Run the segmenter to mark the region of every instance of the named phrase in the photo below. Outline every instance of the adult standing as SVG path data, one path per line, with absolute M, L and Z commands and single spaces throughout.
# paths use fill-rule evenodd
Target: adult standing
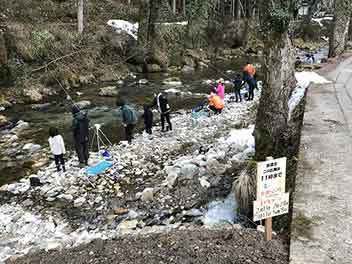
M 155 93 L 155 97 L 153 103 L 151 107 L 153 107 L 157 106 L 157 108 L 160 114 L 161 120 L 161 124 L 162 132 L 171 131 L 172 129 L 172 124 L 170 119 L 170 115 L 171 109 L 169 105 L 168 100 L 162 93 L 159 93 L 157 96 Z M 166 121 L 168 125 L 166 131 L 165 128 L 165 121 Z
M 88 165 L 89 153 L 88 147 L 89 137 L 89 119 L 87 115 L 87 113 L 83 113 L 78 107 L 74 105 L 72 108 L 73 121 L 72 122 L 72 127 L 74 142 L 76 152 L 79 160 L 80 166 Z
M 235 79 L 232 80 L 234 87 L 235 96 L 236 100 L 236 104 L 238 102 L 242 102 L 241 89 L 243 85 L 243 80 L 242 82 L 241 76 L 240 74 L 236 74 Z
M 253 100 L 254 98 L 254 89 L 255 89 L 257 85 L 256 78 L 256 71 L 253 65 L 249 62 L 248 61 L 245 67 L 244 66 L 243 80 L 247 83 L 249 88 L 249 92 L 248 96 L 247 101 Z
M 133 143 L 132 142 L 134 129 L 138 121 L 138 118 L 136 113 L 134 109 L 128 105 L 126 103 L 123 99 L 119 99 L 116 101 L 116 105 L 121 108 L 120 109 L 122 121 L 123 125 L 125 129 L 125 137 L 129 144 Z

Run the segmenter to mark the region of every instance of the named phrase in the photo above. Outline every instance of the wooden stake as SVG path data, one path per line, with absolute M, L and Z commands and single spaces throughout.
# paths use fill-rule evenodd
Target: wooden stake
M 272 217 L 265 219 L 265 240 L 268 241 L 272 240 Z M 267 157 L 266 160 L 269 161 L 269 160 L 273 160 L 273 157 Z
M 272 217 L 265 219 L 265 240 L 268 241 L 272 240 Z

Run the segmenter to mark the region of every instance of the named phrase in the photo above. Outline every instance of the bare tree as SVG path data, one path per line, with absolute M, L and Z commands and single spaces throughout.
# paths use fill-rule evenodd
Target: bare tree
M 77 13 L 78 25 L 78 31 L 80 34 L 83 33 L 84 29 L 84 0 L 78 0 L 78 9 Z
M 351 19 L 352 9 L 352 0 L 335 0 L 334 7 L 334 19 L 330 37 L 329 46 L 329 57 L 334 57 L 343 53 L 345 50 L 348 39 L 348 32 Z

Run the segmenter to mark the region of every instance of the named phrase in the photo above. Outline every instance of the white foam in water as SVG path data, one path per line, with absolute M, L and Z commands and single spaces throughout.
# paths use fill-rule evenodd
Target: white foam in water
M 228 223 L 234 224 L 236 220 L 236 216 L 237 204 L 235 199 L 235 195 L 231 192 L 228 197 L 224 200 L 220 201 L 215 201 L 211 202 L 208 206 L 208 210 L 205 215 L 203 219 L 203 223 L 206 225 L 212 225 Z

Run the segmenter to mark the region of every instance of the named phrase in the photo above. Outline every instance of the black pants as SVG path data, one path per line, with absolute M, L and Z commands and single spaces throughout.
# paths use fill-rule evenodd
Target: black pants
M 253 85 L 249 85 L 249 88 L 248 99 L 246 100 L 250 101 L 248 100 L 253 100 L 254 98 L 254 92 L 255 86 Z
M 133 143 L 132 142 L 133 135 L 133 131 L 135 126 L 134 124 L 127 124 L 127 126 L 125 128 L 125 137 L 129 144 Z
M 240 90 L 235 90 L 235 92 L 236 102 L 240 101 L 241 103 L 242 99 L 241 95 Z
M 62 154 L 60 155 L 54 155 L 54 158 L 57 169 L 58 172 L 62 170 L 61 169 L 60 165 L 61 165 L 64 172 L 67 170 L 65 170 L 65 166 L 64 155 Z
M 168 123 L 168 130 L 172 130 L 172 125 L 170 119 L 170 113 L 161 113 L 161 123 L 162 131 L 165 131 L 165 120 L 166 118 L 166 122 Z
M 149 125 L 147 125 L 146 123 L 145 128 L 146 133 L 149 133 L 147 134 L 152 135 L 152 125 L 147 124 Z
M 209 106 L 210 111 L 211 110 L 216 114 L 220 114 L 222 111 L 222 109 L 218 109 L 213 106 Z
M 84 164 L 88 165 L 89 154 L 88 145 L 88 141 L 81 142 L 77 141 L 75 141 L 75 147 L 78 158 L 80 163 L 84 163 Z

